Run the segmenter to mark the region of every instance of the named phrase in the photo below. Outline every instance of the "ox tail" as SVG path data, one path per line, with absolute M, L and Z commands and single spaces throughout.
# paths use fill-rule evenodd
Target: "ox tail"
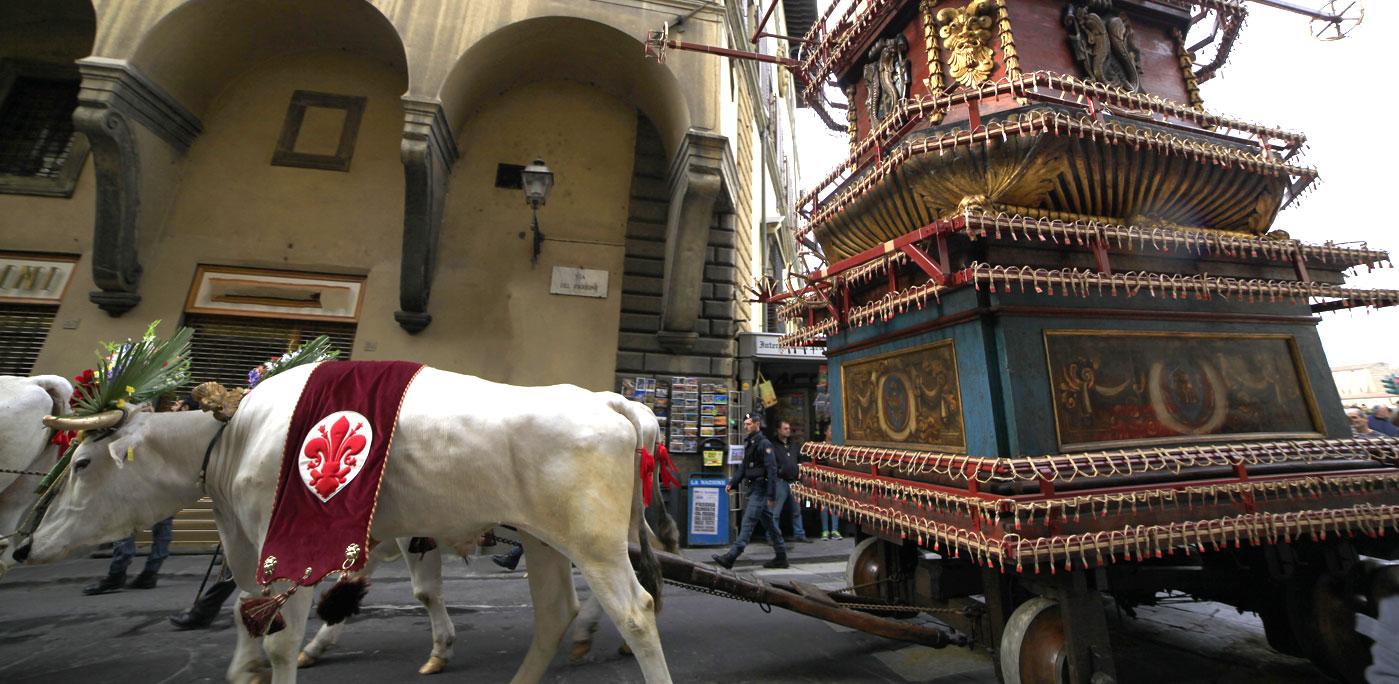
M 645 520 L 645 505 L 643 499 L 643 488 L 639 478 L 641 467 L 641 449 L 654 450 L 660 436 L 659 426 L 651 410 L 641 404 L 626 399 L 616 393 L 604 393 L 610 406 L 633 424 L 637 434 L 635 466 L 638 477 L 634 483 L 633 504 L 629 530 L 637 535 L 641 555 L 636 567 L 639 583 L 652 596 L 656 613 L 661 609 L 662 570 L 653 550 L 650 539 L 654 534 Z M 678 527 L 666 508 L 662 504 L 660 526 L 663 533 L 658 540 L 664 545 L 678 549 Z M 659 473 L 652 473 L 652 491 L 660 496 Z M 674 542 L 665 541 L 667 537 L 672 537 Z

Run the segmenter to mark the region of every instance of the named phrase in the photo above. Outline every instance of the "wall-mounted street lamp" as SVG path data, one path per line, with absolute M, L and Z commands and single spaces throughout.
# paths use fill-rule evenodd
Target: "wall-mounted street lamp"
M 531 230 L 533 234 L 533 253 L 531 261 L 532 266 L 536 264 L 544 238 L 538 227 L 537 218 L 537 209 L 546 203 L 547 197 L 554 181 L 554 175 L 545 164 L 541 157 L 537 157 L 535 161 L 521 171 L 521 179 L 527 202 L 532 208 Z M 523 239 L 526 234 L 522 232 L 519 236 Z

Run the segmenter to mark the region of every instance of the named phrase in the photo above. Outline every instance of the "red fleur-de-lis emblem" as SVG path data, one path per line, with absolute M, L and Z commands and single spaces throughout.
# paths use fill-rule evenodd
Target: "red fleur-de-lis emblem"
M 337 494 L 359 474 L 373 440 L 372 429 L 364 415 L 351 411 L 342 411 L 328 415 L 313 426 L 303 441 L 298 458 L 298 469 L 304 483 L 323 503 Z

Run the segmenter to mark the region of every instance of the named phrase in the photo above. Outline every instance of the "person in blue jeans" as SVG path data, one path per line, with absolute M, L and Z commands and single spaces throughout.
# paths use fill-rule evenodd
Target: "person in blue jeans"
M 761 431 L 761 420 L 754 415 L 744 419 L 745 439 L 745 454 L 742 468 L 726 486 L 726 491 L 731 491 L 744 481 L 748 481 L 749 491 L 738 537 L 726 553 L 712 555 L 713 561 L 729 570 L 746 547 L 757 524 L 763 526 L 775 546 L 776 557 L 762 565 L 766 568 L 790 568 L 787 558 L 785 542 L 776 522 L 776 515 L 780 512 L 777 506 L 777 493 L 778 469 L 773 447 Z
M 837 515 L 833 510 L 827 509 L 822 509 L 820 515 L 822 523 L 822 540 L 836 540 L 843 539 L 839 531 L 839 519 Z
M 103 579 L 82 589 L 84 595 L 103 594 L 118 591 L 124 587 L 134 589 L 150 589 L 156 587 L 158 570 L 168 556 L 172 534 L 173 516 L 154 524 L 151 529 L 153 541 L 150 553 L 140 574 L 128 584 L 125 576 L 135 554 L 135 533 L 114 543 L 113 556 L 108 575 Z
M 776 453 L 779 467 L 779 478 L 777 484 L 777 507 L 779 519 L 788 520 L 793 530 L 792 541 L 800 543 L 811 543 L 804 530 L 801 506 L 791 494 L 790 485 L 799 479 L 798 465 L 800 461 L 799 454 L 792 453 L 796 446 L 791 443 L 792 426 L 789 421 L 779 421 L 777 430 L 772 441 L 772 445 Z M 770 536 L 769 543 L 773 541 Z

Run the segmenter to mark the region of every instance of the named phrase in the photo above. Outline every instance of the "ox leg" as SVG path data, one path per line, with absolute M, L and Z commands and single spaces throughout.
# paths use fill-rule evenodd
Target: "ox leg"
M 292 684 L 296 681 L 299 646 L 302 642 L 307 624 L 307 620 L 314 594 L 309 588 L 303 588 L 292 595 L 280 610 L 286 624 L 286 628 L 263 638 L 263 648 L 271 664 L 273 684 Z
M 269 665 L 263 656 L 256 639 L 250 636 L 235 613 L 234 631 L 236 635 L 236 644 L 234 653 L 226 673 L 226 680 L 233 684 L 250 684 L 254 682 L 266 681 Z M 243 599 L 255 598 L 253 594 L 246 592 L 240 592 L 238 601 L 235 606 L 239 605 Z
M 601 603 L 595 594 L 591 594 L 583 603 L 579 613 L 574 622 L 572 633 L 572 645 L 570 651 L 570 660 L 579 661 L 590 649 L 596 632 L 603 614 L 603 609 Z
M 639 583 L 627 557 L 622 555 L 615 558 L 601 558 L 578 564 L 593 591 L 593 596 L 598 599 L 637 658 L 647 684 L 669 684 L 671 680 L 660 643 L 655 617 L 654 599 Z
M 419 674 L 433 674 L 441 671 L 448 661 L 452 659 L 455 628 L 447 612 L 443 594 L 442 559 L 440 546 L 422 555 L 408 553 L 409 538 L 401 538 L 399 541 L 409 568 L 415 598 L 425 605 L 430 618 L 433 637 L 433 647 L 429 659 L 419 670 Z
M 528 564 L 528 579 L 534 610 L 534 635 L 528 653 L 510 684 L 536 684 L 541 679 L 558 648 L 569 624 L 578 612 L 578 603 L 573 584 L 570 563 L 567 557 L 555 549 L 522 532 L 521 536 Z
M 298 653 L 297 664 L 299 668 L 309 667 L 317 663 L 326 653 L 337 645 L 340 634 L 348 620 L 332 625 L 322 623 L 313 639 Z M 398 545 L 380 544 L 369 555 L 364 566 L 358 571 L 351 573 L 351 577 L 371 577 L 377 566 L 387 558 L 390 553 L 397 553 Z

